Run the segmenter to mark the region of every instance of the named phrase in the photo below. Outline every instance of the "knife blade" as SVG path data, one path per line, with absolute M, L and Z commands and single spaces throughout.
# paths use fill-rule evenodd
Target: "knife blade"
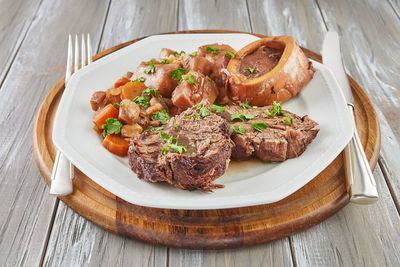
M 355 122 L 353 123 L 354 133 L 351 140 L 344 150 L 344 159 L 346 176 L 348 180 L 350 199 L 351 202 L 359 204 L 373 204 L 379 199 L 378 194 L 374 178 L 357 132 Z M 338 82 L 348 104 L 348 109 L 354 121 L 354 110 L 353 98 L 347 76 L 345 72 L 342 60 L 338 33 L 334 31 L 329 31 L 325 36 L 322 47 L 322 52 L 323 64 L 331 70 Z

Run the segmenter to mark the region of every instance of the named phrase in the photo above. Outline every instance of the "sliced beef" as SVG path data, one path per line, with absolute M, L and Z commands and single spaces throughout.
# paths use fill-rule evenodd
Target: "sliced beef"
M 205 75 L 199 72 L 193 71 L 189 71 L 188 73 L 182 76 L 183 80 L 175 89 L 172 94 L 172 101 L 174 105 L 180 108 L 185 109 L 193 106 L 203 100 L 206 100 L 210 103 L 214 103 L 215 99 L 216 99 L 218 94 L 218 90 L 214 82 L 209 80 Z M 191 75 L 193 77 L 193 81 L 188 80 Z
M 224 174 L 230 158 L 232 143 L 230 139 L 231 132 L 229 128 L 229 124 L 222 118 L 210 112 L 208 116 L 206 110 L 211 111 L 208 102 L 204 101 L 197 105 L 170 119 L 168 123 L 163 128 L 162 132 L 178 139 L 176 145 L 187 146 L 187 151 L 180 154 L 169 147 L 164 156 L 161 149 L 166 147 L 167 142 L 161 138 L 160 132 L 156 131 L 151 131 L 142 133 L 139 138 L 132 139 L 129 150 L 129 163 L 133 171 L 137 173 L 138 177 L 147 181 L 154 182 L 167 182 L 179 188 L 189 190 L 200 189 L 204 191 L 211 191 L 215 188 L 223 186 L 212 184 L 214 180 Z
M 318 124 L 307 116 L 301 117 L 283 109 L 284 115 L 271 117 L 265 114 L 266 109 L 271 111 L 272 106 L 244 109 L 238 106 L 228 106 L 221 115 L 237 130 L 241 125 L 245 130 L 245 134 L 240 134 L 234 131 L 231 137 L 235 145 L 232 149 L 232 153 L 231 158 L 237 160 L 245 160 L 253 156 L 255 156 L 265 162 L 280 162 L 292 158 L 300 156 L 316 136 L 320 129 L 314 129 Z M 248 121 L 242 121 L 238 118 L 231 122 L 231 116 L 234 112 L 246 114 L 251 114 L 256 117 Z M 254 130 L 250 124 L 262 122 L 270 126 L 261 132 Z M 285 121 L 284 116 L 292 120 L 292 125 Z
M 177 81 L 172 79 L 170 76 L 172 71 L 180 67 L 180 63 L 162 64 L 157 64 L 157 61 L 153 60 L 154 64 L 154 72 L 148 72 L 146 75 L 145 70 L 149 67 L 149 62 L 142 62 L 136 69 L 132 77 L 132 80 L 142 77 L 146 79 L 144 82 L 145 85 L 150 88 L 157 88 L 160 94 L 165 97 L 170 97 L 172 92 L 177 85 Z

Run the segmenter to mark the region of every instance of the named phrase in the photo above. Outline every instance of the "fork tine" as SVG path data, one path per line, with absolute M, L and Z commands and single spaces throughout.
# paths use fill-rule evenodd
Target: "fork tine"
M 75 39 L 75 50 L 74 54 L 75 52 L 74 63 L 74 73 L 76 73 L 78 71 L 79 67 L 78 68 L 79 60 L 79 46 L 78 37 L 76 34 Z
M 84 34 L 82 34 L 82 38 L 80 39 L 82 39 L 81 48 L 81 68 L 83 68 L 86 64 L 86 47 L 85 43 Z
M 90 34 L 87 34 L 87 51 L 88 63 L 89 65 L 92 61 L 92 57 L 91 46 Z
M 71 35 L 69 35 L 68 40 L 68 47 L 67 64 L 65 77 L 65 81 L 66 83 L 69 79 L 71 75 L 72 61 L 72 44 Z

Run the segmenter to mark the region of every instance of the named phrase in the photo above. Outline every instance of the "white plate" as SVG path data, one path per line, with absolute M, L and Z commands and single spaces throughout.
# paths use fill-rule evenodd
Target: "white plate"
M 71 161 L 78 168 L 95 182 L 117 196 L 131 203 L 143 206 L 177 209 L 214 209 L 239 207 L 270 203 L 281 200 L 302 187 L 328 166 L 344 148 L 352 136 L 352 121 L 347 112 L 347 106 L 338 84 L 328 69 L 317 62 L 313 62 L 316 71 L 313 80 L 302 90 L 299 95 L 284 103 L 282 107 L 301 116 L 307 114 L 319 124 L 320 131 L 316 138 L 300 157 L 280 163 L 263 163 L 257 160 L 242 162 L 231 162 L 227 172 L 215 182 L 226 185 L 224 189 L 216 189 L 212 194 L 199 191 L 184 191 L 167 184 L 155 184 L 142 181 L 130 170 L 127 159 L 115 156 L 102 147 L 100 137 L 92 128 L 93 111 L 91 110 L 89 101 L 93 91 L 110 89 L 114 82 L 128 71 L 133 71 L 140 62 L 158 57 L 160 49 L 164 47 L 176 50 L 193 51 L 200 45 L 217 42 L 229 44 L 236 50 L 259 38 L 246 34 L 175 34 L 151 36 L 111 54 L 93 63 L 72 76 L 64 93 L 55 118 L 53 136 L 54 143 Z

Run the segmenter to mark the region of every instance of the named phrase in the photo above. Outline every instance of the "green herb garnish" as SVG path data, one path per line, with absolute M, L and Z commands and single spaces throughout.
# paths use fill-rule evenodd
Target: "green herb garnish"
M 293 126 L 293 119 L 288 117 L 283 117 L 282 119 L 288 124 L 292 126 Z
M 198 85 L 200 84 L 198 83 L 196 83 L 193 75 L 191 74 L 188 75 L 188 80 L 187 80 L 189 84 Z
M 179 154 L 181 154 L 185 152 L 187 152 L 187 146 L 185 145 L 181 146 L 176 144 L 166 144 L 166 147 L 170 148 Z
M 249 71 L 252 75 L 255 71 L 255 69 L 254 68 L 248 67 L 249 68 L 245 68 L 245 70 Z
M 231 115 L 231 121 L 236 120 L 234 119 L 239 119 L 243 121 L 247 121 L 253 119 L 254 119 L 255 115 L 251 114 L 246 114 L 235 112 L 234 111 Z
M 158 64 L 169 64 L 169 61 L 166 59 L 164 59 L 164 60 L 157 63 Z
M 176 138 L 162 131 L 160 131 L 160 136 L 165 142 L 169 143 L 173 143 L 178 141 L 178 138 Z
M 143 90 L 142 94 L 147 95 L 152 95 L 156 97 L 161 97 L 161 95 L 159 95 L 157 91 L 158 91 L 158 89 L 154 89 L 148 88 L 144 90 Z
M 214 104 L 211 104 L 211 109 L 215 110 L 216 113 L 221 113 L 225 111 L 226 107 L 219 106 Z
M 205 107 L 201 104 L 198 104 L 197 108 L 199 111 L 199 115 L 204 118 L 205 117 L 210 115 L 210 111 Z
M 169 114 L 165 111 L 167 110 L 162 110 L 160 111 L 154 112 L 153 115 L 154 119 L 158 120 L 162 124 L 166 124 L 170 118 Z
M 272 112 L 271 112 L 267 109 L 265 110 L 265 114 L 270 117 L 274 117 L 276 115 L 283 115 L 281 116 L 285 115 L 283 111 L 282 113 L 282 107 L 280 103 L 275 101 L 273 103 Z
M 231 124 L 230 127 L 233 131 L 239 134 L 243 135 L 245 132 L 245 128 L 241 125 L 238 126 L 238 129 L 236 129 L 234 125 Z
M 250 109 L 250 106 L 246 101 L 241 104 L 239 105 L 244 109 Z
M 122 103 L 113 103 L 113 106 L 116 107 L 120 107 L 124 104 Z
M 180 124 L 176 123 L 173 125 L 174 129 L 178 130 L 178 127 L 179 125 Z
M 136 81 L 143 82 L 147 79 L 143 77 L 140 77 L 132 81 L 135 82 Z
M 197 55 L 199 53 L 196 51 L 193 52 L 188 55 L 192 57 L 193 57 Z
M 207 46 L 209 47 L 206 47 L 206 51 L 211 53 L 216 54 L 221 50 L 219 49 L 215 49 L 215 48 L 211 46 Z
M 206 76 L 207 78 L 210 82 L 215 82 L 208 76 Z
M 174 80 L 177 80 L 179 84 L 182 80 L 182 75 L 184 75 L 185 74 L 187 69 L 185 68 L 178 68 L 174 70 L 173 70 L 171 74 L 170 73 L 170 77 Z
M 194 112 L 193 114 L 186 116 L 182 117 L 185 118 L 189 118 L 197 116 L 196 115 Z
M 144 73 L 148 74 L 150 73 L 154 73 L 155 69 L 153 60 L 151 60 L 147 63 L 149 64 L 148 66 L 144 71 Z
M 106 124 L 104 124 L 100 127 L 103 129 L 103 134 L 104 136 L 112 134 L 119 134 L 122 126 L 123 126 L 121 122 L 118 119 L 114 118 L 109 118 L 107 119 L 106 120 Z
M 193 152 L 191 154 L 192 157 L 196 156 L 196 154 L 197 153 Z
M 260 121 L 256 123 L 252 123 L 251 126 L 253 129 L 259 132 L 261 132 L 265 129 L 269 127 L 269 125 Z
M 235 57 L 235 53 L 234 53 L 230 51 L 226 51 L 224 54 L 227 56 L 231 56 L 229 57 L 234 58 Z
M 146 132 L 159 131 L 163 130 L 164 127 L 160 126 L 162 127 L 156 127 L 150 126 L 150 127 L 143 131 L 144 132 Z
M 179 51 L 181 52 L 174 51 L 174 55 L 179 55 L 186 54 L 186 52 L 184 51 Z
M 167 148 L 165 147 L 161 147 L 161 149 L 162 155 L 166 155 L 167 151 Z
M 137 96 L 132 100 L 136 103 L 144 107 L 148 107 L 149 103 L 149 99 L 145 96 Z

